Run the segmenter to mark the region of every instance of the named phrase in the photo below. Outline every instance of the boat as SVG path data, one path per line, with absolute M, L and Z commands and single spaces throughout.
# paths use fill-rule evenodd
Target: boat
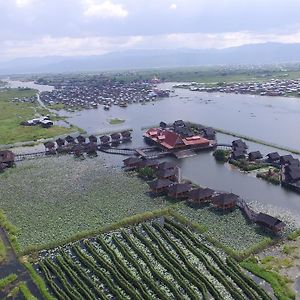
M 110 108 L 110 106 L 109 105 L 105 105 L 104 108 L 104 110 L 109 110 Z

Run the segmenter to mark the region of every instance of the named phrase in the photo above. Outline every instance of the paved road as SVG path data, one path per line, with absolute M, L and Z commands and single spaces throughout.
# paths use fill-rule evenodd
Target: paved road
M 45 104 L 41 101 L 39 93 L 36 94 L 37 100 L 37 102 L 44 108 L 46 108 Z

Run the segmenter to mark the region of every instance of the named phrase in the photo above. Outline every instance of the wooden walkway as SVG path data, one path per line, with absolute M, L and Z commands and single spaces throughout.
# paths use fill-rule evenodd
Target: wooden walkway
M 249 221 L 254 222 L 255 222 L 257 215 L 257 213 L 252 210 L 247 204 L 244 200 L 240 199 L 239 200 L 237 204 L 238 207 L 242 210 Z

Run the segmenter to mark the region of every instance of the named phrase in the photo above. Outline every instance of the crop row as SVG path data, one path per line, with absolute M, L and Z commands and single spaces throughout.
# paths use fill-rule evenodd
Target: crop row
M 88 240 L 73 245 L 64 250 L 58 251 L 54 257 L 45 258 L 39 262 L 39 269 L 52 293 L 57 299 L 68 300 L 83 299 L 92 300 L 97 299 L 106 300 L 111 298 L 120 299 L 146 300 L 157 299 L 165 300 L 172 299 L 201 299 L 206 300 L 211 298 L 219 300 L 224 299 L 224 292 L 236 300 L 257 300 L 261 299 L 267 300 L 271 299 L 267 293 L 249 277 L 247 276 L 233 259 L 227 258 L 226 262 L 212 249 L 204 244 L 196 235 L 181 224 L 167 218 L 163 226 L 155 222 L 132 227 L 131 230 L 122 230 L 117 234 L 111 234 L 110 240 L 99 236 L 94 241 Z M 196 259 L 197 263 L 192 263 Z
M 198 240 L 193 233 L 189 231 L 186 227 L 179 223 L 167 219 L 166 221 L 165 228 L 167 229 L 175 235 L 179 236 L 186 239 L 186 238 L 193 243 L 196 247 L 200 249 L 204 252 L 211 256 L 211 257 L 218 266 L 227 276 L 231 277 L 233 281 L 237 284 L 250 299 L 257 299 L 258 295 L 262 300 L 271 300 L 272 298 L 266 293 L 264 289 L 260 287 L 257 283 L 244 273 L 238 265 L 235 260 L 229 257 L 228 256 L 226 260 L 227 264 L 226 265 L 215 252 L 210 248 Z M 180 231 L 185 235 L 178 235 Z M 255 295 L 254 290 L 257 295 Z

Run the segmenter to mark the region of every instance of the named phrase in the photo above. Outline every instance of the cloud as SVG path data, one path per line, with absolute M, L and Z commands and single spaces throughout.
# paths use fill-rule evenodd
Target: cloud
M 176 3 L 172 3 L 169 8 L 172 10 L 176 10 L 177 8 L 177 4 Z
M 27 6 L 32 5 L 35 0 L 15 0 L 15 3 L 18 8 L 23 8 Z
M 84 0 L 84 1 L 86 8 L 84 11 L 84 15 L 88 17 L 112 18 L 123 18 L 128 16 L 128 11 L 124 8 L 122 4 L 115 4 L 108 0 L 109 1 L 100 2 L 96 0 Z
M 19 57 L 32 57 L 55 56 L 76 56 L 95 55 L 99 55 L 114 51 L 117 51 L 131 49 L 143 41 L 143 37 L 139 36 L 116 37 L 102 37 L 94 36 L 96 37 L 75 38 L 69 37 L 57 38 L 46 36 L 40 39 L 26 41 L 14 40 L 7 41 L 0 43 L 0 57 L 7 60 Z

